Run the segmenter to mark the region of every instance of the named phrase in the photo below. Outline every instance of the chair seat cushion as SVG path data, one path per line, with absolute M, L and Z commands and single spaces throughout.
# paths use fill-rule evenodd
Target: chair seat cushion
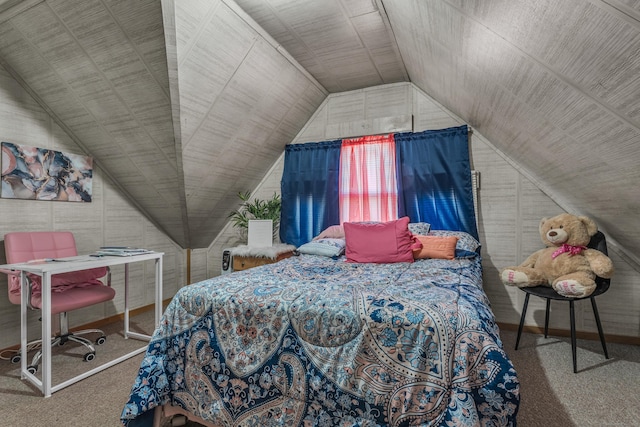
M 96 303 L 105 301 L 113 298 L 116 291 L 105 285 L 99 279 L 106 276 L 109 270 L 105 267 L 97 268 L 53 275 L 51 280 L 52 284 L 52 314 L 68 311 L 66 308 L 60 309 L 59 304 L 68 307 L 65 298 L 79 300 L 72 295 L 85 295 L 85 293 L 77 293 L 76 289 L 88 288 L 87 295 L 95 289 L 99 289 L 96 293 L 96 302 L 89 302 L 84 296 L 82 299 L 83 305 L 78 306 L 72 301 L 69 303 L 75 308 Z M 32 284 L 32 293 L 31 304 L 36 308 L 40 308 L 41 304 L 41 277 L 35 274 L 27 273 L 27 275 Z M 20 304 L 20 284 L 19 275 L 11 275 L 9 282 L 9 298 L 12 303 L 16 304 Z M 112 289 L 108 292 L 98 288 L 103 288 Z M 112 294 L 109 298 L 103 299 L 107 294 Z
M 611 282 L 607 279 L 603 279 L 597 278 L 596 283 L 596 288 L 592 294 L 584 297 L 568 297 L 558 294 L 553 288 L 546 286 L 525 287 L 519 288 L 523 291 L 529 294 L 542 298 L 564 301 L 575 300 L 579 300 L 599 296 L 608 290 Z
M 95 304 L 108 301 L 114 298 L 115 294 L 115 290 L 111 287 L 99 284 L 82 287 L 69 288 L 64 292 L 52 292 L 51 297 L 52 314 L 56 314 L 73 310 Z M 41 308 L 42 301 L 40 294 L 32 296 L 32 305 L 37 308 Z

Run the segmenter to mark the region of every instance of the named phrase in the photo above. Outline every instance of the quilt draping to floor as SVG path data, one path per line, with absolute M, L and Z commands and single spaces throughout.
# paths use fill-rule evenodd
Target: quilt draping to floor
M 514 368 L 503 350 L 495 320 L 482 286 L 480 256 L 451 260 L 421 260 L 414 263 L 378 264 L 357 264 L 311 255 L 301 255 L 273 264 L 217 277 L 182 288 L 170 303 L 150 343 L 122 415 L 123 424 L 133 426 L 137 417 L 159 405 L 173 404 L 219 426 L 515 426 L 519 399 L 519 385 Z

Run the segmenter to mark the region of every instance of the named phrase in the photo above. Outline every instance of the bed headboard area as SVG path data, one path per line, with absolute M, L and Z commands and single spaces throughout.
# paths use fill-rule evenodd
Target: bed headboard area
M 426 222 L 431 224 L 432 229 L 440 230 L 463 231 L 478 239 L 476 215 L 476 192 L 477 173 L 472 173 L 469 152 L 469 131 L 467 125 L 445 129 L 384 135 L 387 158 L 373 163 L 368 155 L 350 151 L 346 160 L 345 144 L 353 144 L 354 139 L 286 145 L 284 168 L 281 185 L 282 209 L 280 236 L 282 242 L 299 246 L 309 241 L 329 226 L 350 221 L 365 221 L 391 219 L 408 216 L 412 223 Z M 381 204 L 383 210 L 390 205 L 389 212 L 382 212 L 382 219 L 367 216 L 367 211 L 362 217 L 353 219 L 353 208 L 349 208 L 351 216 L 345 210 L 345 199 L 353 199 L 361 196 L 358 190 L 345 197 L 345 188 L 357 186 L 376 187 L 375 201 Z M 372 150 L 373 144 L 382 138 L 374 137 L 372 145 L 364 136 L 362 141 L 356 141 L 364 147 L 363 151 Z M 363 177 L 359 180 L 345 175 L 355 170 Z M 344 168 L 347 163 L 351 164 L 351 169 Z

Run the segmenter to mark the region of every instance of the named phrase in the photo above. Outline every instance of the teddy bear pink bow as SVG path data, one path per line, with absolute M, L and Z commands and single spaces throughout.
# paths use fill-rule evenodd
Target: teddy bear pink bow
M 567 244 L 564 244 L 552 253 L 552 258 L 555 258 L 563 253 L 569 253 L 569 256 L 578 255 L 584 250 L 587 249 L 585 246 L 575 246 Z

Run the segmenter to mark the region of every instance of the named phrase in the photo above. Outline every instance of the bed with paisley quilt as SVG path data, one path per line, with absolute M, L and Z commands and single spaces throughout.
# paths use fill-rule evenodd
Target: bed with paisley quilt
M 345 258 L 302 254 L 271 264 L 213 278 L 182 288 L 171 301 L 150 343 L 121 416 L 125 426 L 159 425 L 177 413 L 200 424 L 220 427 L 253 426 L 515 426 L 519 400 L 519 384 L 514 367 L 504 351 L 495 319 L 482 286 L 481 258 L 477 251 L 461 249 L 454 259 L 421 259 L 411 262 L 381 264 L 345 262 Z

